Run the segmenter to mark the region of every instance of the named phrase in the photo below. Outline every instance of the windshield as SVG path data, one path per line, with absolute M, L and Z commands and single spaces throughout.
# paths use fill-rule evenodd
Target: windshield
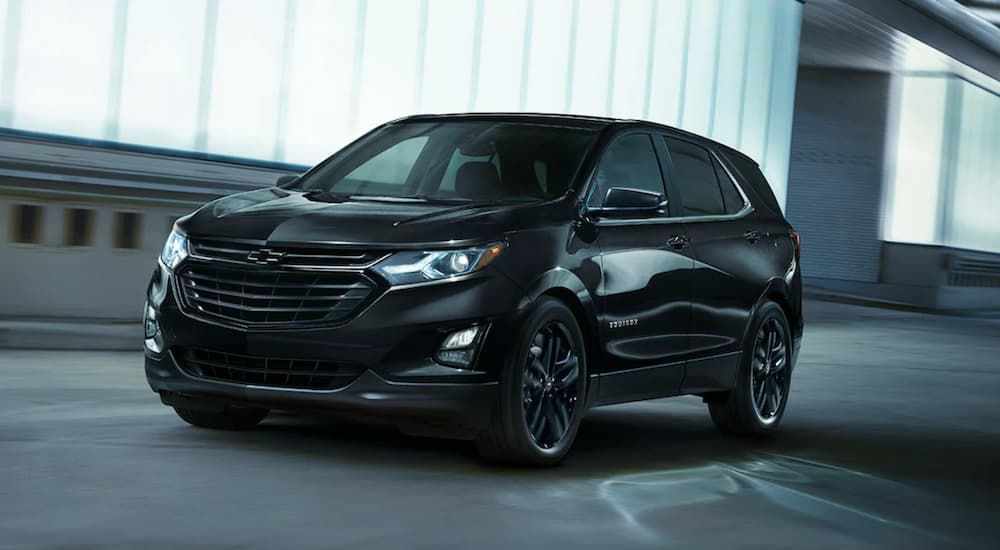
M 350 196 L 371 196 L 436 201 L 475 202 L 540 201 L 564 195 L 574 179 L 587 152 L 597 137 L 596 130 L 544 124 L 490 121 L 437 121 L 393 124 L 377 131 L 352 145 L 292 186 L 305 191 Z

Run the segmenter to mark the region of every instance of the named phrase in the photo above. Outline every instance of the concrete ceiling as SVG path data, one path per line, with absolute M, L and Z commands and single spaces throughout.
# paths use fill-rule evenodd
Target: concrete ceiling
M 883 72 L 949 72 L 1000 93 L 1000 30 L 951 0 L 809 0 L 805 3 L 799 65 L 867 70 Z
M 974 14 L 999 27 L 1000 27 L 1000 0 L 959 0 L 968 10 Z

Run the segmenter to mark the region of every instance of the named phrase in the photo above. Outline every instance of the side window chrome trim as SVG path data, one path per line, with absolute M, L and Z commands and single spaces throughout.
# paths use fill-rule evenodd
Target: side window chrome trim
M 737 189 L 743 200 L 743 207 L 737 212 L 733 214 L 727 214 L 726 216 L 738 217 L 746 211 L 754 209 L 748 196 L 742 187 L 729 169 L 715 151 L 709 149 L 709 153 L 718 164 L 722 168 L 730 182 Z
M 654 218 L 624 219 L 606 219 L 597 221 L 598 226 L 648 225 L 653 225 L 688 222 L 690 223 L 735 220 L 745 217 L 755 210 L 747 195 L 732 173 L 715 151 L 709 148 L 696 144 L 706 149 L 715 161 L 721 166 L 729 180 L 734 185 L 744 201 L 743 207 L 737 212 L 732 214 Z

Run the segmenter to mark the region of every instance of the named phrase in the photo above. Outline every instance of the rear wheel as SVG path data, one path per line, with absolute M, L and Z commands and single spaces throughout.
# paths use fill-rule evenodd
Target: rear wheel
M 758 311 L 745 344 L 736 387 L 732 390 L 709 400 L 709 407 L 712 418 L 718 428 L 727 433 L 742 434 L 768 434 L 777 431 L 787 403 L 791 372 L 791 338 L 788 322 L 781 307 L 772 302 L 766 302 Z
M 524 321 L 515 344 L 507 356 L 500 384 L 500 397 L 489 428 L 476 440 L 482 456 L 502 461 L 535 464 L 556 464 L 565 456 L 575 438 L 584 410 L 586 379 L 586 358 L 582 334 L 572 312 L 559 300 L 543 297 Z
M 178 407 L 174 407 L 176 414 L 186 422 L 197 427 L 224 430 L 242 430 L 252 428 L 261 422 L 269 413 L 268 409 L 234 407 L 227 407 L 220 412 L 196 410 Z

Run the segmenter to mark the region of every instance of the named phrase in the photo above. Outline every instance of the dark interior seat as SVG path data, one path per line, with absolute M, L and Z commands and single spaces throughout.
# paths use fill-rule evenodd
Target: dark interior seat
M 456 194 L 461 197 L 476 200 L 493 200 L 502 196 L 501 181 L 495 165 L 489 162 L 475 161 L 463 164 L 456 172 L 455 187 Z

